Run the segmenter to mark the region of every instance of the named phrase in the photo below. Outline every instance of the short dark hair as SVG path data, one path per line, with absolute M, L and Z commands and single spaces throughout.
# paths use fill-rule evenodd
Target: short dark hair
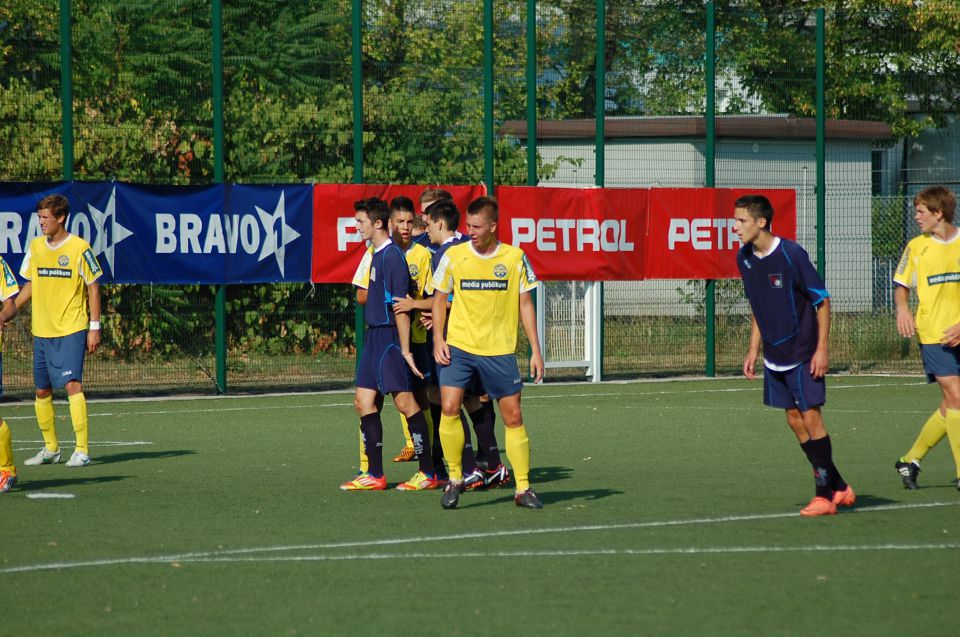
M 467 208 L 467 214 L 470 215 L 480 214 L 482 212 L 486 212 L 488 220 L 492 222 L 497 222 L 499 215 L 499 208 L 497 200 L 493 197 L 489 196 L 481 196 L 470 203 Z
M 768 198 L 762 195 L 753 194 L 739 197 L 734 204 L 735 209 L 745 209 L 756 220 L 763 218 L 766 222 L 765 229 L 769 231 L 772 226 L 774 214 L 774 210 L 771 203 Z
M 66 217 L 69 213 L 69 202 L 65 196 L 57 194 L 53 194 L 45 197 L 37 203 L 37 211 L 45 209 L 50 209 L 54 216 L 58 218 Z
M 456 206 L 452 200 L 438 200 L 429 206 L 425 211 L 428 216 L 435 222 L 442 220 L 446 223 L 447 228 L 452 231 L 456 230 L 460 223 L 460 213 Z
M 389 207 L 385 201 L 376 197 L 370 197 L 370 198 L 359 200 L 354 203 L 354 208 L 356 212 L 362 211 L 366 213 L 375 227 L 376 221 L 380 221 L 383 228 L 387 229 L 390 215 Z
M 922 203 L 931 212 L 940 212 L 943 216 L 943 220 L 949 223 L 954 223 L 956 204 L 956 197 L 952 191 L 944 186 L 940 185 L 925 187 L 916 195 L 913 202 L 915 206 Z
M 419 200 L 420 204 L 429 203 L 444 200 L 453 200 L 452 194 L 444 189 L 427 189 L 420 195 Z
M 408 197 L 400 195 L 393 198 L 390 202 L 390 207 L 391 215 L 395 212 L 415 212 L 413 201 Z

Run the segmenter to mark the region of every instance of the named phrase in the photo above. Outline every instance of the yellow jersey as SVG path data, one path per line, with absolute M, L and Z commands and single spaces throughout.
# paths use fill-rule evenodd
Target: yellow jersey
M 8 264 L 0 256 L 0 287 L 0 303 L 4 302 L 14 296 L 19 292 L 19 286 L 15 277 Z M 2 351 L 2 326 L 0 326 L 0 351 Z
M 492 254 L 484 256 L 477 253 L 470 241 L 450 247 L 439 262 L 432 281 L 434 289 L 442 293 L 453 293 L 454 298 L 447 323 L 447 344 L 473 354 L 484 356 L 500 356 L 516 353 L 519 318 L 519 295 L 534 289 L 538 283 L 533 270 L 522 250 L 500 242 Z
M 48 338 L 65 336 L 88 329 L 89 323 L 87 296 L 87 286 L 102 276 L 103 272 L 89 244 L 81 238 L 71 234 L 57 248 L 50 247 L 45 236 L 40 236 L 31 241 L 24 256 L 20 271 L 20 276 L 31 282 L 32 318 L 32 331 L 34 336 Z
M 419 243 L 411 242 L 410 248 L 404 253 L 406 259 L 411 280 L 411 297 L 417 300 L 422 300 L 428 283 L 432 276 L 431 254 L 429 250 Z M 419 319 L 421 311 L 411 312 L 411 342 L 415 344 L 422 344 L 427 342 L 427 331 L 420 323 Z
M 916 314 L 917 335 L 921 344 L 938 344 L 947 328 L 960 322 L 960 231 L 951 240 L 943 241 L 931 235 L 920 235 L 911 240 L 904 250 L 894 277 L 894 282 L 899 285 L 916 290 L 919 301 Z
M 426 248 L 416 242 L 411 242 L 410 248 L 404 253 L 411 280 L 411 297 L 417 300 L 423 299 L 426 286 L 432 275 L 431 266 L 431 254 Z M 375 250 L 371 245 L 365 253 L 355 273 L 352 284 L 360 289 L 368 289 L 369 285 L 372 260 Z M 419 322 L 420 311 L 411 313 L 411 343 L 418 344 L 426 343 L 427 337 L 426 329 Z

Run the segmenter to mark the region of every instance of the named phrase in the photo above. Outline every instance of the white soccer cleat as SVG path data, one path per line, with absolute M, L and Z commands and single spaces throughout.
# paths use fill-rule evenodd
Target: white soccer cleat
M 56 464 L 60 462 L 61 456 L 60 451 L 51 452 L 44 447 L 34 456 L 25 460 L 23 464 L 31 466 L 51 464 Z
M 75 451 L 66 463 L 66 467 L 83 467 L 91 464 L 91 458 L 87 455 L 79 451 Z

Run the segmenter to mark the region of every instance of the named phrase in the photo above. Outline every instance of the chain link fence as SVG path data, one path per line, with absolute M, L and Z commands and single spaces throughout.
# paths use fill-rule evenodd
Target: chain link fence
M 815 256 L 818 232 L 826 235 L 826 282 L 835 296 L 832 361 L 838 371 L 919 372 L 915 346 L 894 334 L 890 277 L 903 244 L 915 233 L 911 197 L 926 184 L 960 182 L 960 128 L 955 115 L 960 62 L 955 51 L 959 9 L 941 0 L 925 12 L 897 4 L 871 12 L 826 14 L 827 116 L 832 120 L 886 122 L 883 136 L 842 127 L 827 134 L 825 228 L 816 226 L 816 156 L 813 138 L 795 123 L 816 114 L 816 31 L 813 11 L 802 5 L 773 8 L 767 2 L 719 3 L 716 15 L 716 185 L 794 188 L 798 198 L 798 240 Z M 64 178 L 60 9 L 72 7 L 72 178 L 159 184 L 202 184 L 214 181 L 213 24 L 210 1 L 147 2 L 15 0 L 0 9 L 0 181 L 51 181 Z M 225 180 L 238 183 L 349 182 L 355 179 L 351 10 L 350 0 L 224 1 L 223 6 Z M 369 0 L 361 7 L 362 179 L 370 183 L 479 184 L 487 162 L 483 132 L 483 3 L 463 0 Z M 606 127 L 604 187 L 703 186 L 706 151 L 703 128 L 682 128 L 706 113 L 706 6 L 698 0 L 606 3 L 603 105 Z M 346 286 L 285 285 L 228 287 L 228 372 L 230 388 L 325 387 L 351 383 L 355 353 L 351 292 Z M 88 361 L 88 385 L 97 391 L 213 391 L 213 291 L 210 287 L 105 286 L 105 347 Z M 536 3 L 537 175 L 542 185 L 591 187 L 597 183 L 594 143 L 597 108 L 595 1 L 541 0 Z M 603 297 L 603 371 L 608 378 L 703 373 L 706 358 L 705 283 L 696 281 L 606 282 Z M 528 1 L 494 2 L 494 182 L 511 185 L 527 183 L 526 134 L 520 134 L 527 107 L 526 32 Z M 549 357 L 577 358 L 585 347 L 581 283 L 559 282 L 545 285 Z M 722 374 L 738 372 L 750 328 L 738 281 L 717 284 L 716 370 Z M 5 336 L 6 394 L 30 394 L 30 346 L 23 317 Z M 550 370 L 554 378 L 582 378 L 582 368 Z M 762 116 L 778 116 L 781 122 L 750 128 Z M 941 74 L 931 91 L 931 68 Z

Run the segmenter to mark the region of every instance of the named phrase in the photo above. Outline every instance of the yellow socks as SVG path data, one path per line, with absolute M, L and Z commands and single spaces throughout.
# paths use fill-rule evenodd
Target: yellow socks
M 525 428 L 522 424 L 518 427 L 505 427 L 505 444 L 506 454 L 513 472 L 513 476 L 516 481 L 516 493 L 523 493 L 529 489 L 530 452 L 529 441 Z
M 408 447 L 413 448 L 413 442 L 409 430 L 409 426 L 406 418 L 401 412 L 400 416 L 402 429 L 405 441 L 405 446 Z
M 947 409 L 945 418 L 946 428 L 951 450 L 956 464 L 958 478 L 960 478 L 960 410 Z
M 0 420 L 0 471 L 7 472 L 16 476 L 16 468 L 14 464 L 12 449 L 11 434 L 9 429 L 4 421 Z
M 367 473 L 369 468 L 368 459 L 365 452 L 365 446 L 362 429 L 358 427 L 359 447 L 359 459 L 360 457 L 359 469 L 361 473 Z
M 68 396 L 69 408 L 73 427 L 76 437 L 76 450 L 86 455 L 89 455 L 88 433 L 88 419 L 87 406 L 84 394 L 82 392 Z
M 904 457 L 906 463 L 914 460 L 918 462 L 923 459 L 930 449 L 937 445 L 947 432 L 946 420 L 938 407 L 924 424 L 916 440 L 911 448 Z
M 445 415 L 441 416 L 439 429 L 441 445 L 443 450 L 443 454 L 448 466 L 448 471 L 451 481 L 457 482 L 462 481 L 462 456 L 465 443 L 465 437 L 459 414 L 452 416 Z
M 52 396 L 47 396 L 46 398 L 35 398 L 35 409 L 38 425 L 41 431 L 45 444 L 46 449 L 51 452 L 55 452 L 59 451 L 59 446 L 54 423 L 55 419 L 55 415 Z

